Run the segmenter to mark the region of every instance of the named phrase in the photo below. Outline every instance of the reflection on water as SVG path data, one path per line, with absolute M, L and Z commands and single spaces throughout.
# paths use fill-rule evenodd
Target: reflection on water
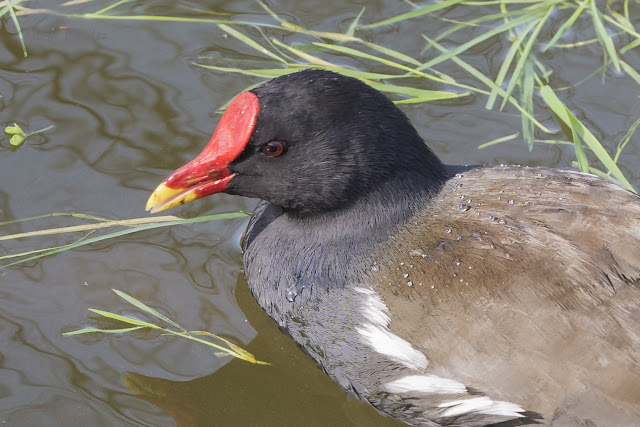
M 261 332 L 247 347 L 249 352 L 257 351 L 263 359 L 274 363 L 270 366 L 260 366 L 234 360 L 212 374 L 186 381 L 175 381 L 128 372 L 125 376 L 125 384 L 136 395 L 162 408 L 171 415 L 179 426 L 230 424 L 251 425 L 368 425 L 391 426 L 403 424 L 377 414 L 368 406 L 362 402 L 345 398 L 344 392 L 324 374 L 322 370 L 296 346 L 294 341 L 274 327 L 273 322 L 256 303 L 244 280 L 240 279 L 237 284 L 236 293 L 237 301 L 248 321 Z
M 383 425 L 395 423 L 361 403 L 351 400 L 256 306 L 243 278 L 238 240 L 247 221 L 235 220 L 148 231 L 101 243 L 0 272 L 0 422 L 10 425 L 230 425 Z M 216 73 L 190 65 L 199 55 L 206 52 L 234 59 L 262 59 L 244 55 L 245 48 L 213 25 L 77 20 L 60 16 L 36 15 L 21 18 L 30 56 L 23 60 L 12 25 L 3 19 L 2 45 L 9 48 L 0 52 L 0 124 L 14 123 L 32 131 L 53 124 L 55 129 L 27 140 L 24 146 L 11 154 L 6 138 L 0 141 L 0 220 L 27 217 L 49 212 L 79 212 L 117 219 L 144 216 L 145 199 L 161 179 L 200 151 L 219 119 L 214 112 L 236 93 L 259 80 L 251 77 Z M 539 144 L 530 154 L 524 144 L 510 143 L 480 151 L 474 149 L 479 144 L 520 130 L 520 116 L 484 110 L 485 98 L 472 96 L 453 101 L 403 107 L 444 162 L 466 164 L 497 162 L 569 167 L 573 157 L 570 147 Z M 189 329 L 207 330 L 231 339 L 274 366 L 262 367 L 215 357 L 207 347 L 171 337 L 127 336 L 63 338 L 61 331 L 84 326 L 90 307 L 116 311 L 124 306 L 110 288 L 117 288 L 158 309 Z M 640 104 L 632 80 L 609 75 L 604 85 L 597 79 L 567 93 L 578 117 L 589 117 L 592 131 L 613 148 L 640 114 Z M 362 6 L 343 2 L 311 2 L 303 4 L 277 0 L 270 6 L 291 22 L 326 31 L 345 31 Z M 553 71 L 554 87 L 583 79 L 600 65 L 601 53 L 594 45 L 543 56 Z M 418 57 L 423 46 L 416 41 L 422 31 L 438 33 L 449 24 L 433 18 L 362 33 L 365 38 Z M 178 209 L 174 214 L 190 217 L 202 213 L 252 209 L 255 202 L 222 194 Z M 466 60 L 487 75 L 496 76 L 506 51 L 500 40 L 479 45 Z M 408 4 L 389 0 L 368 3 L 363 19 L 371 21 L 408 9 Z M 640 148 L 630 143 L 620 164 L 633 185 L 640 186 Z M 220 10 L 243 12 L 243 19 L 272 22 L 255 2 L 229 2 Z M 67 224 L 62 218 L 2 227 L 3 234 Z M 16 249 L 15 242 L 1 242 L 0 253 L 41 248 L 42 239 L 24 239 Z M 444 63 L 441 68 L 464 84 L 469 79 L 456 65 Z M 67 235 L 46 240 L 49 247 L 69 242 Z M 457 8 L 451 17 L 469 19 L 461 14 L 483 10 Z M 456 36 L 450 43 L 462 43 L 469 33 Z M 96 10 L 90 2 L 77 10 Z M 279 34 L 290 42 L 300 36 Z M 133 4 L 130 13 L 145 12 Z

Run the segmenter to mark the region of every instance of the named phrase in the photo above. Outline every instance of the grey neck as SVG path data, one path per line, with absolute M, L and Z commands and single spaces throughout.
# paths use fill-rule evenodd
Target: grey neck
M 377 244 L 388 239 L 420 209 L 425 207 L 440 187 L 434 188 L 415 177 L 405 176 L 392 180 L 360 197 L 343 209 L 310 216 L 300 216 L 283 212 L 281 208 L 265 202 L 258 206 L 249 225 L 243 246 L 247 278 L 252 291 L 263 308 L 283 326 L 296 304 L 312 303 L 318 293 L 331 288 L 344 288 L 354 283 L 358 283 L 367 271 L 374 267 L 374 255 Z

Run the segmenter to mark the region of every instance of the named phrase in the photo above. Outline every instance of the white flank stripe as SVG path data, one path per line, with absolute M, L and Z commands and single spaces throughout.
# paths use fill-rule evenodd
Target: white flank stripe
M 398 336 L 390 332 L 387 328 L 372 324 L 365 324 L 360 328 L 355 328 L 366 340 L 369 345 L 378 353 L 386 355 L 391 359 L 412 369 L 424 369 L 427 365 L 427 360 L 424 354 L 414 349 L 411 344 Z
M 411 369 L 424 370 L 428 364 L 426 356 L 421 352 L 417 350 L 408 342 L 391 332 L 388 328 L 389 321 L 388 309 L 377 293 L 371 289 L 359 287 L 354 289 L 365 296 L 363 315 L 367 322 L 355 329 L 374 350 Z M 473 413 L 514 418 L 523 417 L 524 410 L 519 406 L 509 402 L 501 401 L 494 401 L 487 396 L 477 397 L 448 401 L 439 405 L 440 408 L 448 408 L 442 413 L 442 417 L 453 417 L 469 413 Z M 395 393 L 456 394 L 468 393 L 466 387 L 463 383 L 434 375 L 409 375 L 387 383 L 383 387 L 391 393 Z
M 356 291 L 366 296 L 363 313 L 368 322 L 363 324 L 361 328 L 356 328 L 357 332 L 362 335 L 368 345 L 370 345 L 376 352 L 388 356 L 390 359 L 402 364 L 408 368 L 421 370 L 427 367 L 428 362 L 425 355 L 421 352 L 417 350 L 408 342 L 391 332 L 388 328 L 390 320 L 387 313 L 388 309 L 376 292 L 370 289 L 362 288 L 355 288 Z
M 439 377 L 435 375 L 409 375 L 385 384 L 383 388 L 392 393 L 419 392 L 423 393 L 450 394 L 467 393 L 466 387 L 463 383 L 450 379 Z
M 387 314 L 387 307 L 377 294 L 375 291 L 368 289 L 359 287 L 354 290 L 367 296 L 364 308 L 364 315 L 371 322 L 381 326 L 387 326 L 390 321 L 390 319 Z
M 491 415 L 496 415 L 508 417 L 524 417 L 521 413 L 525 411 L 521 407 L 512 403 L 503 401 L 493 401 L 488 396 L 479 397 L 461 400 L 456 400 L 442 403 L 438 406 L 450 408 L 441 413 L 443 417 L 453 417 L 468 413 L 475 413 Z

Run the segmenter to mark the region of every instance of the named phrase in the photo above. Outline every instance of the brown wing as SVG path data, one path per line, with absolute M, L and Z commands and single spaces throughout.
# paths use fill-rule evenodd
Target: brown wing
M 382 266 L 371 281 L 383 284 L 376 289 L 391 312 L 390 330 L 422 350 L 429 360 L 429 371 L 439 376 L 455 379 L 496 399 L 509 401 L 543 415 L 548 422 L 593 425 L 629 425 L 640 418 L 640 197 L 598 177 L 572 172 L 533 168 L 497 167 L 472 170 L 449 181 L 429 209 L 425 210 L 381 250 L 376 260 Z

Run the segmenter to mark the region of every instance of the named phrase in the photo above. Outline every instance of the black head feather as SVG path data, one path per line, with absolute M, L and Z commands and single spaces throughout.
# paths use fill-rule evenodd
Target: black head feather
M 446 179 L 444 166 L 425 144 L 404 114 L 384 95 L 357 79 L 322 70 L 306 70 L 277 78 L 253 90 L 260 100 L 260 109 L 254 133 L 244 152 L 229 168 L 236 175 L 228 187 L 228 193 L 263 199 L 283 208 L 288 213 L 303 215 L 327 212 L 348 207 L 362 197 L 367 197 L 390 181 L 407 181 L 421 188 L 437 187 Z M 270 141 L 278 141 L 285 145 L 285 153 L 277 157 L 268 157 L 261 148 Z M 410 174 L 410 180 L 399 179 Z

